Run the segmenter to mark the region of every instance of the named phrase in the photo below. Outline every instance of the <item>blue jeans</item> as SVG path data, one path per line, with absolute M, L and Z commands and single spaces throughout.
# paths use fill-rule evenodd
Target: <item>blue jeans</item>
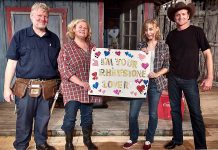
M 188 80 L 182 79 L 176 76 L 171 73 L 170 75 L 169 73 L 168 84 L 169 95 L 170 99 L 171 111 L 173 126 L 173 141 L 178 144 L 182 144 L 183 142 L 182 120 L 181 107 L 181 102 L 182 92 L 184 93 L 189 110 L 190 114 L 191 121 L 194 137 L 195 148 L 198 149 L 207 149 L 206 142 L 205 128 L 204 124 L 200 106 L 200 99 L 198 85 L 196 80 L 194 79 Z
M 78 109 L 80 109 L 81 118 L 81 122 L 80 126 L 84 127 L 84 128 L 92 126 L 93 122 L 92 117 L 93 108 L 93 104 L 91 103 L 81 103 L 78 101 L 77 101 L 71 100 L 73 101 L 69 101 L 65 106 L 65 114 L 62 127 L 60 128 L 66 132 L 72 132 L 74 130 Z
M 157 87 L 155 81 L 151 79 L 149 82 L 148 91 L 148 99 L 149 115 L 148 128 L 146 134 L 146 140 L 152 142 L 153 142 L 155 133 L 157 126 L 158 120 L 157 111 L 159 100 L 161 93 L 161 92 L 157 90 Z M 138 138 L 139 132 L 138 118 L 141 107 L 145 99 L 135 99 L 130 101 L 129 121 L 130 138 L 133 142 L 137 142 Z
M 31 98 L 27 93 L 23 98 L 19 98 L 15 95 L 15 101 L 17 109 L 16 133 L 16 139 L 13 144 L 16 150 L 25 150 L 29 146 L 29 142 L 31 139 L 32 130 L 33 124 L 33 119 L 34 121 L 34 139 L 37 145 L 39 144 L 40 145 L 45 143 L 47 139 L 47 130 L 48 124 L 50 117 L 50 109 L 52 102 L 53 101 L 44 100 L 42 96 L 35 98 Z

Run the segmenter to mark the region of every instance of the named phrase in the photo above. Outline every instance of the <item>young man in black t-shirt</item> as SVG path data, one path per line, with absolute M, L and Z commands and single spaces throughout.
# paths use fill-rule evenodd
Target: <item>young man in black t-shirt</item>
M 171 112 L 173 124 L 173 137 L 171 141 L 167 143 L 164 147 L 167 149 L 172 149 L 179 145 L 183 144 L 182 120 L 181 109 L 181 102 L 182 92 L 184 93 L 188 106 L 193 130 L 194 138 L 195 149 L 207 149 L 206 142 L 205 127 L 202 116 L 200 106 L 200 99 L 198 86 L 197 79 L 199 75 L 198 65 L 199 63 L 199 52 L 202 51 L 206 61 L 207 70 L 207 74 L 206 79 L 204 79 L 201 85 L 203 91 L 211 90 L 213 79 L 213 65 L 212 56 L 209 44 L 202 29 L 196 26 L 190 25 L 190 19 L 194 14 L 195 8 L 193 4 L 186 4 L 182 2 L 179 2 L 169 8 L 167 14 L 170 20 L 176 23 L 177 28 L 169 33 L 167 37 L 166 42 L 169 46 L 170 58 L 170 65 L 168 83 L 169 96 L 170 98 Z

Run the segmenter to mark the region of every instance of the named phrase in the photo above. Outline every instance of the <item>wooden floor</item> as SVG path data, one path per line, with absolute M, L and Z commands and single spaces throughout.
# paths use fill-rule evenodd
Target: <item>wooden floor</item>
M 93 136 L 92 139 L 94 143 L 98 146 L 99 150 L 123 150 L 122 145 L 128 140 L 128 136 Z M 208 149 L 218 150 L 218 130 L 214 129 L 209 131 L 210 136 L 207 136 L 207 143 Z M 0 150 L 14 150 L 13 145 L 14 137 L 10 136 L 0 136 Z M 162 150 L 165 143 L 171 139 L 171 137 L 167 136 L 155 136 L 155 141 L 152 145 L 152 146 L 151 150 Z M 64 150 L 65 139 L 63 136 L 59 137 L 49 137 L 48 142 L 51 145 L 55 146 L 57 150 Z M 175 148 L 175 150 L 192 150 L 194 149 L 193 142 L 193 138 L 190 136 L 185 136 L 183 145 L 180 146 Z M 75 136 L 73 142 L 76 150 L 86 150 L 85 146 L 83 144 L 82 140 L 82 136 Z M 133 147 L 132 150 L 142 150 L 143 143 L 145 138 L 141 136 L 140 135 L 138 144 Z M 35 144 L 33 139 L 32 139 L 29 146 L 28 150 L 35 150 Z
M 213 88 L 212 91 L 206 92 L 202 92 L 201 95 L 201 103 L 204 120 L 206 127 L 207 137 L 207 141 L 208 149 L 216 149 L 218 150 L 218 88 Z M 99 148 L 101 150 L 122 150 L 122 147 L 123 143 L 127 141 L 129 137 L 127 136 L 93 136 L 93 140 Z M 5 133 L 4 136 L 0 136 L 0 150 L 13 150 L 13 146 L 14 136 L 5 136 Z M 151 149 L 155 150 L 159 150 L 163 149 L 163 145 L 169 140 L 171 139 L 171 136 L 155 136 L 155 141 L 152 145 Z M 63 136 L 50 136 L 48 140 L 48 143 L 55 146 L 58 150 L 63 150 L 64 146 L 65 140 Z M 193 141 L 193 137 L 191 136 L 185 136 L 184 139 L 184 143 L 183 145 L 176 148 L 176 149 L 181 150 L 190 150 L 194 149 Z M 75 136 L 73 142 L 76 148 L 76 150 L 86 150 L 86 149 L 83 145 L 81 136 Z M 139 150 L 142 149 L 144 138 L 143 136 L 140 136 L 138 144 L 131 149 L 135 150 Z M 7 109 L 4 109 L 6 113 L 2 114 L 0 114 L 0 130 L 4 123 L 4 117 L 7 113 Z M 29 150 L 35 150 L 35 145 L 33 137 L 30 143 Z M 16 119 L 12 116 L 11 115 L 11 120 L 14 122 L 12 119 Z M 6 125 L 7 123 L 10 127 L 10 122 L 5 122 Z

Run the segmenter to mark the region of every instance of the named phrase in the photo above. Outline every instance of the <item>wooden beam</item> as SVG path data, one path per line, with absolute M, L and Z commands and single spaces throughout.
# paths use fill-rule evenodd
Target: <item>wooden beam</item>
M 104 39 L 103 35 L 104 23 L 104 4 L 103 0 L 99 0 L 99 6 L 98 4 L 99 8 L 98 7 L 99 11 L 99 45 L 97 47 L 103 48 L 104 47 L 103 40 L 104 42 L 103 37 Z

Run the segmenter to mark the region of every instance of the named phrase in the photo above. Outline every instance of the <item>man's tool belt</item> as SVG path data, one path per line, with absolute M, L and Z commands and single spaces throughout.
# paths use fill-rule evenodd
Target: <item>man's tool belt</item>
M 26 93 L 27 90 L 30 97 L 37 97 L 41 95 L 42 93 L 43 98 L 46 100 L 52 99 L 55 95 L 55 94 L 58 89 L 58 80 L 56 79 L 47 80 L 33 79 L 29 79 L 17 78 L 14 85 L 12 91 L 13 89 L 13 94 L 19 97 L 20 98 L 24 97 Z

